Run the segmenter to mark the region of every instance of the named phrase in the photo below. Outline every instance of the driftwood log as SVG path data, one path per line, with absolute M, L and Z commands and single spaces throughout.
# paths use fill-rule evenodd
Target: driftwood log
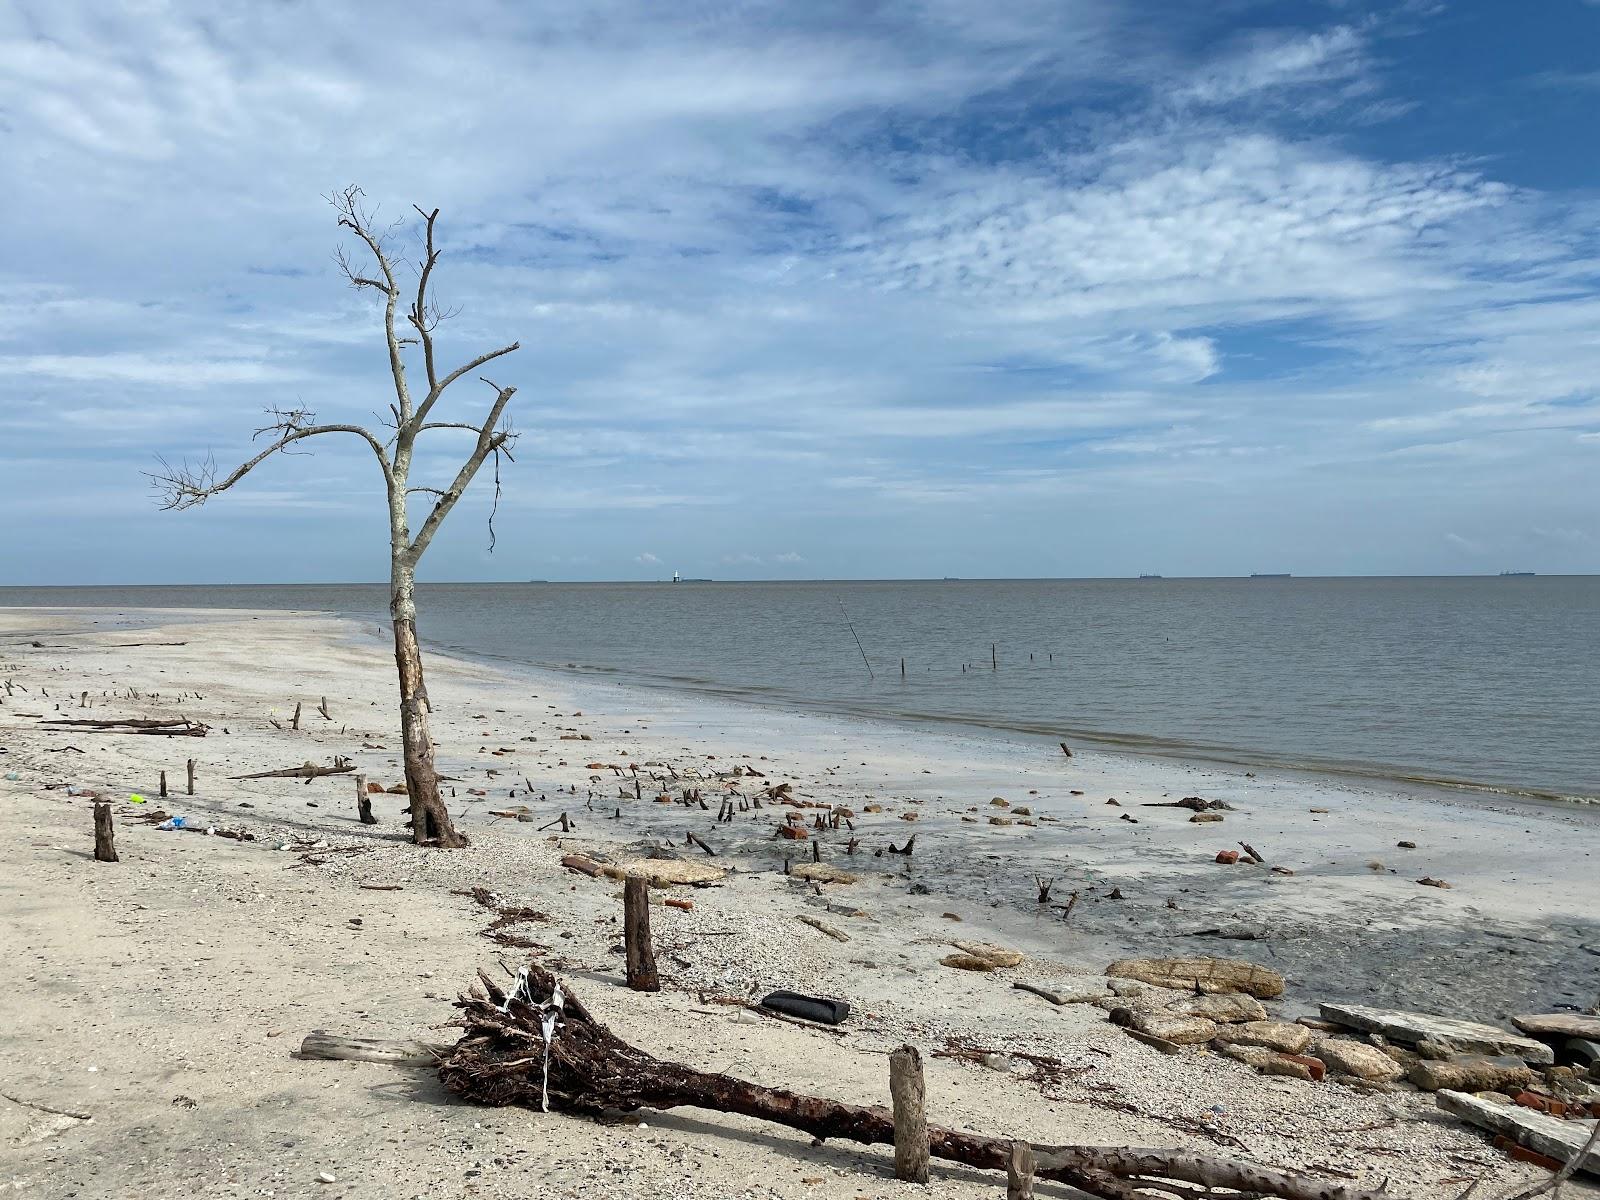
M 329 775 L 351 773 L 356 769 L 350 760 L 337 755 L 333 766 L 323 766 L 308 762 L 296 767 L 265 771 L 230 778 L 234 780 L 249 780 L 269 778 L 299 778 L 307 781 Z
M 515 1105 L 585 1115 L 687 1106 L 748 1116 L 793 1128 L 819 1139 L 845 1139 L 868 1144 L 895 1144 L 894 1115 L 883 1106 L 859 1106 L 754 1083 L 661 1060 L 617 1037 L 545 969 L 532 962 L 521 970 L 509 991 L 480 971 L 481 985 L 456 1001 L 463 1035 L 438 1066 L 447 1088 L 470 1102 L 500 1106 Z M 1384 1194 L 1328 1180 L 1182 1150 L 1034 1144 L 1035 1177 L 1067 1183 L 1106 1200 L 1147 1200 L 1152 1191 L 1179 1200 L 1198 1200 L 1204 1190 L 1218 1188 L 1290 1200 L 1386 1200 Z M 928 1135 L 931 1157 L 1004 1173 L 1012 1161 L 1013 1141 L 930 1125 Z
M 55 728 L 71 727 L 91 729 L 97 732 L 141 734 L 160 736 L 181 736 L 204 737 L 210 728 L 206 724 L 185 719 L 173 720 L 141 719 L 86 719 L 48 718 L 43 723 L 46 727 Z

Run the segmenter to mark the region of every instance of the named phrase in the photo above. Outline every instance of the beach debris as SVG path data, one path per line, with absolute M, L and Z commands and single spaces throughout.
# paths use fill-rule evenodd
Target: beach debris
M 903 1045 L 889 1055 L 889 1085 L 893 1118 L 894 1166 L 896 1179 L 926 1185 L 929 1180 L 930 1144 L 925 1112 L 925 1084 L 920 1053 L 911 1045 Z
M 594 877 L 601 875 L 604 871 L 604 864 L 595 861 L 583 855 L 564 855 L 560 861 L 560 865 L 565 868 L 577 871 L 587 876 Z
M 1225 819 L 1221 813 L 1200 812 L 1192 814 L 1188 821 L 1191 823 L 1220 823 Z
M 1319 1081 L 1325 1076 L 1326 1066 L 1321 1060 L 1303 1055 L 1286 1053 L 1264 1046 L 1236 1043 L 1222 1043 L 1216 1047 L 1223 1055 L 1243 1063 L 1264 1074 L 1284 1076 L 1311 1082 Z
M 1406 840 L 1397 841 L 1397 848 L 1410 849 L 1416 849 L 1417 845 L 1414 841 Z
M 1223 865 L 1234 865 L 1238 863 L 1240 856 L 1240 852 L 1232 850 L 1224 850 L 1218 852 L 1215 858 L 1216 862 Z
M 1065 742 L 1060 742 L 1058 743 L 1065 757 L 1070 758 L 1074 756 L 1073 752 Z
M 308 760 L 299 766 L 254 773 L 229 778 L 235 781 L 275 778 L 296 778 L 303 779 L 308 783 L 314 779 L 329 775 L 355 772 L 355 767 L 351 760 L 343 756 L 335 756 L 333 766 L 319 765 Z
M 624 879 L 624 928 L 626 955 L 626 985 L 633 991 L 659 992 L 660 984 L 655 958 L 649 919 L 648 881 L 643 875 L 633 874 Z
M 1364 1032 L 1380 1034 L 1393 1041 L 1413 1046 L 1423 1042 L 1434 1043 L 1449 1052 L 1515 1056 L 1538 1067 L 1555 1063 L 1554 1051 L 1545 1043 L 1486 1024 L 1401 1010 L 1390 1010 L 1354 1004 L 1321 1003 L 1318 1010 L 1324 1019 Z
M 362 1061 L 386 1063 L 402 1066 L 435 1066 L 448 1051 L 448 1046 L 415 1041 L 342 1036 L 318 1028 L 304 1038 L 296 1056 L 302 1059 L 338 1061 Z
M 1256 865 L 1265 865 L 1266 861 L 1249 843 L 1241 841 L 1238 844 L 1250 862 Z
M 1284 978 L 1279 972 L 1247 961 L 1201 956 L 1188 957 L 1128 959 L 1115 961 L 1105 969 L 1106 976 L 1131 979 L 1158 986 L 1202 993 L 1246 993 L 1259 999 L 1272 999 L 1284 994 Z
M 1149 802 L 1144 803 L 1142 807 L 1167 807 L 1188 809 L 1198 814 L 1218 810 L 1232 811 L 1233 806 L 1224 801 L 1215 799 L 1208 800 L 1198 796 L 1189 796 L 1177 801 Z
M 1006 968 L 1018 966 L 1024 961 L 1024 955 L 1019 951 L 988 943 L 965 940 L 958 940 L 951 943 L 958 949 L 969 955 L 985 960 L 995 967 Z
M 185 718 L 170 720 L 144 719 L 94 719 L 80 718 L 74 719 L 53 717 L 42 720 L 45 728 L 56 729 L 68 727 L 89 729 L 95 732 L 141 734 L 160 736 L 178 736 L 205 737 L 210 728 L 205 724 Z
M 1114 1024 L 1178 1046 L 1203 1044 L 1218 1036 L 1219 1028 L 1216 1023 L 1205 1018 L 1172 1013 L 1156 1009 L 1142 1011 L 1131 1007 L 1117 1007 L 1110 1011 L 1110 1020 Z
M 1451 889 L 1452 885 L 1443 880 L 1428 876 L 1426 876 L 1416 881 L 1421 885 L 1444 889 Z
M 997 968 L 998 964 L 984 957 L 962 953 L 948 955 L 940 960 L 941 965 L 957 969 L 983 973 L 991 972 Z
M 847 942 L 851 940 L 850 935 L 810 915 L 801 914 L 797 916 L 798 920 L 829 937 L 840 942 Z
M 851 884 L 858 881 L 858 876 L 827 863 L 811 862 L 792 867 L 791 876 L 812 882 L 825 883 Z
M 1509 1139 L 1516 1144 L 1580 1171 L 1600 1176 L 1600 1148 L 1596 1144 L 1600 1131 L 1600 1122 L 1589 1128 L 1582 1122 L 1562 1120 L 1524 1107 L 1501 1104 L 1447 1088 L 1435 1094 L 1438 1107 L 1476 1126 Z
M 769 993 L 760 1000 L 760 1007 L 801 1019 L 829 1025 L 837 1025 L 843 1022 L 850 1012 L 850 1004 L 846 1000 L 820 997 L 789 991 L 780 990 Z
M 110 801 L 96 800 L 93 807 L 94 843 L 94 860 L 104 862 L 118 862 L 119 860 L 114 844 L 114 828 Z

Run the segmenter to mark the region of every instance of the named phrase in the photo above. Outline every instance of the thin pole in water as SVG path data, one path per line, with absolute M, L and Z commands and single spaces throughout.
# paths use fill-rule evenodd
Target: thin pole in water
M 991 643 L 991 664 L 992 670 L 997 670 L 997 651 L 995 643 Z
M 869 678 L 876 679 L 858 634 L 840 597 L 835 597 L 838 603 L 855 640 L 864 663 L 869 673 Z

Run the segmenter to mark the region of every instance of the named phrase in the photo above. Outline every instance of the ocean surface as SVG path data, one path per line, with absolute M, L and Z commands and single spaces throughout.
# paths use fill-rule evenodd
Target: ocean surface
M 898 719 L 942 721 L 1035 733 L 1139 752 L 1479 787 L 1544 797 L 1600 799 L 1600 576 L 1510 578 L 1358 578 L 615 584 L 430 584 L 419 589 L 420 632 L 427 644 L 459 653 L 768 703 Z M 381 584 L 53 588 L 0 587 L 0 605 L 238 608 L 317 610 L 383 621 L 388 610 Z

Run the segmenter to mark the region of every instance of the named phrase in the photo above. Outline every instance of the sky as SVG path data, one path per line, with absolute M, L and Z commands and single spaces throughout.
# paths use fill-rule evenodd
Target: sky
M 437 295 L 456 314 L 437 335 L 450 364 L 519 339 L 493 378 L 515 387 L 516 463 L 504 463 L 491 553 L 487 472 L 447 522 L 419 571 L 430 580 L 911 577 L 1600 572 L 1600 4 L 1592 0 L 1327 0 L 1316 3 L 927 0 L 458 2 L 367 4 L 0 0 L 0 584 L 379 580 L 389 571 L 383 483 L 369 450 L 342 436 L 266 462 L 236 488 L 192 512 L 160 512 L 144 474 L 162 458 L 241 462 L 273 406 L 378 426 L 391 403 L 379 306 L 340 276 L 330 192 L 359 184 L 406 260 L 418 254 L 414 204 L 440 208 Z M 428 433 L 416 482 L 447 480 L 468 450 L 468 434 Z M 470 378 L 440 403 L 443 420 L 480 417 L 493 394 Z

